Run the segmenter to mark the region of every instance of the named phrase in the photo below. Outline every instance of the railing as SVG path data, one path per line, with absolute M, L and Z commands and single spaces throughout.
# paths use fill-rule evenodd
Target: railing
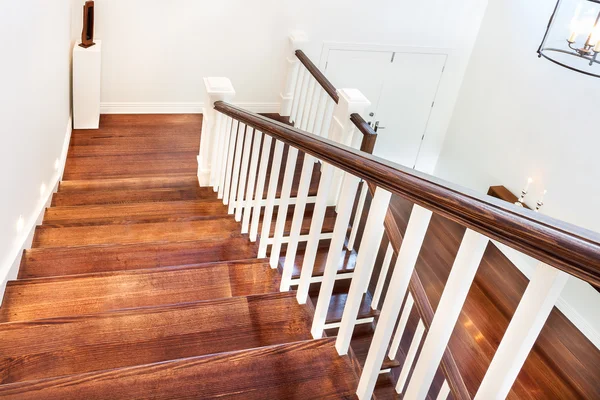
M 347 354 L 363 296 L 367 289 L 386 226 L 388 235 L 399 235 L 389 222 L 388 209 L 392 193 L 412 201 L 414 205 L 404 237 L 388 252 L 383 268 L 389 268 L 392 250 L 398 254 L 384 302 L 378 282 L 373 305 L 383 304 L 357 392 L 359 399 L 370 399 L 386 354 L 398 347 L 412 305 L 416 303 L 421 319 L 401 372 L 396 390 L 408 399 L 425 399 L 437 370 L 441 366 L 447 380 L 438 398 L 445 398 L 451 389 L 455 399 L 469 398 L 450 354 L 445 351 L 489 239 L 497 240 L 540 261 L 474 399 L 505 398 L 508 393 L 570 274 L 600 286 L 600 239 L 599 235 L 448 183 L 372 156 L 358 150 L 363 145 L 363 133 L 372 134 L 358 116 L 369 102 L 357 90 L 338 90 L 336 99 L 331 96 L 331 85 L 300 51 L 291 60 L 286 93 L 293 93 L 287 107 L 293 126 L 277 122 L 229 104 L 233 91 L 221 81 L 207 80 L 208 102 L 215 108 L 206 110 L 200 158 L 200 172 L 209 173 L 210 183 L 223 199 L 252 240 L 257 240 L 260 223 L 259 257 L 264 257 L 270 245 L 270 265 L 278 267 L 282 244 L 287 242 L 281 289 L 290 290 L 293 264 L 300 240 L 307 242 L 297 294 L 299 303 L 307 302 L 316 252 L 321 238 L 330 239 L 328 256 L 315 310 L 312 333 L 315 338 L 322 336 L 328 308 L 337 276 L 339 256 L 344 246 L 361 179 L 371 185 L 374 190 L 336 343 L 339 355 Z M 433 212 L 463 225 L 467 229 L 435 313 L 422 305 L 427 303 L 414 268 Z M 321 174 L 308 237 L 300 237 L 312 171 L 317 161 L 321 163 Z M 322 236 L 323 217 L 328 206 L 336 206 L 336 222 L 332 235 Z M 305 155 L 296 198 L 291 199 L 291 189 L 299 151 Z M 295 203 L 290 235 L 284 238 L 284 224 L 290 203 Z M 285 144 L 288 149 L 279 198 L 277 192 Z M 278 208 L 273 237 L 269 238 L 276 204 Z M 356 239 L 355 222 L 347 246 L 352 247 Z M 367 185 L 363 185 L 358 200 L 365 197 Z M 403 299 L 408 296 L 402 311 Z

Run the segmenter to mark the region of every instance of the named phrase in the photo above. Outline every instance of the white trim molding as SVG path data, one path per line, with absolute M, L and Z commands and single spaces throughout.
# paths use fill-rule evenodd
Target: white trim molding
M 184 102 L 164 103 L 142 102 L 103 102 L 101 105 L 101 114 L 198 114 L 203 113 L 204 103 L 200 102 Z M 237 103 L 234 104 L 249 111 L 257 113 L 279 113 L 280 107 L 280 102 L 265 103 L 255 102 Z
M 69 116 L 67 124 L 65 136 L 59 160 L 59 165 L 54 174 L 48 187 L 53 188 L 42 199 L 37 206 L 26 220 L 21 234 L 15 242 L 15 245 L 6 262 L 0 269 L 0 303 L 4 295 L 6 286 L 9 280 L 16 279 L 24 250 L 30 248 L 31 246 L 37 225 L 41 225 L 46 208 L 50 206 L 53 195 L 58 189 L 59 184 L 62 178 L 66 162 L 72 131 L 72 116 Z

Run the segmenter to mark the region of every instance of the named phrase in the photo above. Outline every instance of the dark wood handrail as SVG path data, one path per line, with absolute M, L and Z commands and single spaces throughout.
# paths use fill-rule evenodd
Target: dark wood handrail
M 339 101 L 339 96 L 336 89 L 333 85 L 308 57 L 302 50 L 296 50 L 295 54 L 300 61 L 317 81 L 320 85 L 329 95 L 335 102 L 337 104 Z
M 247 111 L 227 103 L 220 101 L 215 103 L 216 110 L 319 159 L 411 201 L 442 216 L 489 237 L 594 285 L 600 288 L 600 235 L 596 233 L 510 204 L 434 177 L 379 158 Z
M 350 115 L 350 119 L 359 131 L 363 134 L 363 138 L 360 150 L 367 153 L 372 154 L 374 149 L 377 137 L 377 133 L 373 129 L 362 117 L 360 114 L 354 113 Z

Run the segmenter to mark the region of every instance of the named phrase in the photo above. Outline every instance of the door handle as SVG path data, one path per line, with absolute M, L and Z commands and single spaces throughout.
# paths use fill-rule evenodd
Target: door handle
M 373 127 L 374 131 L 376 132 L 381 129 L 385 129 L 385 127 L 379 126 L 380 121 L 376 121 Z

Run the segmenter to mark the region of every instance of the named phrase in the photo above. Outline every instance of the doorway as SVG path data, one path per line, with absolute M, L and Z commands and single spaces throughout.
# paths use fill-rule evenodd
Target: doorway
M 448 57 L 447 53 L 410 50 L 394 51 L 379 49 L 329 48 L 324 53 L 325 64 L 324 73 L 337 88 L 358 88 L 372 103 L 363 117 L 377 130 L 378 136 L 374 152 L 378 156 L 411 168 L 415 167 L 421 146 L 425 136 L 429 120 Z

